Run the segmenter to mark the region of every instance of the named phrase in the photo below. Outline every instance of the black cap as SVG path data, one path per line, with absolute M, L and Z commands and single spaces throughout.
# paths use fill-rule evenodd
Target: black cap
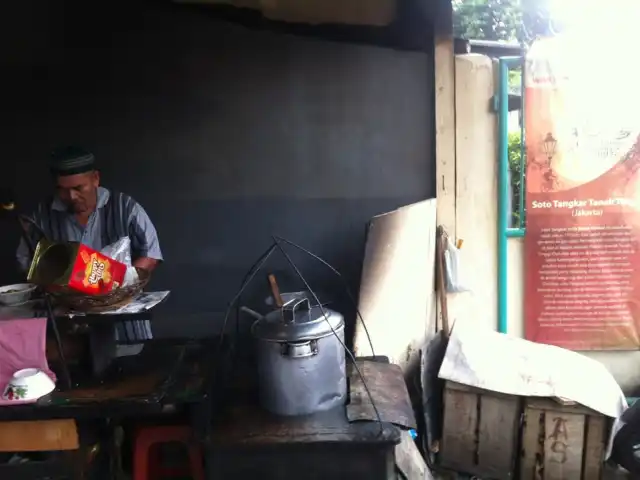
M 88 172 L 95 169 L 95 159 L 92 153 L 80 147 L 70 146 L 55 149 L 51 154 L 50 168 L 52 173 L 57 176 L 66 176 L 79 174 Z

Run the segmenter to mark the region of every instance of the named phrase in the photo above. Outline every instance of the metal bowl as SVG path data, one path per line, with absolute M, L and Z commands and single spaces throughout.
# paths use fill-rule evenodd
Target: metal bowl
M 0 287 L 0 304 L 8 306 L 13 306 L 25 303 L 30 300 L 34 292 L 37 288 L 37 286 L 32 284 L 15 284 L 2 287 Z

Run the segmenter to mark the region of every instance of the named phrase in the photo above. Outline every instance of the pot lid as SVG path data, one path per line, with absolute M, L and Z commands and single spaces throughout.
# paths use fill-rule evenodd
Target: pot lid
M 276 310 L 255 322 L 252 327 L 252 332 L 255 337 L 262 340 L 278 342 L 296 342 L 312 340 L 332 335 L 344 327 L 344 317 L 339 313 L 319 305 L 311 307 L 308 297 L 286 305 L 281 309 Z

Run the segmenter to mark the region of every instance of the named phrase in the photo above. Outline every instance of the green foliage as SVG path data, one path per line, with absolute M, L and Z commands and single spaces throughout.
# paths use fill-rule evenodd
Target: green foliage
M 510 69 L 508 73 L 508 77 L 509 93 L 517 94 L 521 92 L 522 88 L 522 69 Z
M 517 131 L 509 134 L 508 141 L 508 160 L 511 177 L 512 201 L 512 217 L 513 221 L 512 226 L 515 228 L 524 227 L 524 218 L 520 219 L 519 211 L 520 197 L 523 193 L 523 186 L 521 183 L 521 174 L 523 162 L 521 160 L 524 156 L 524 149 L 521 143 L 521 132 Z
M 453 22 L 453 31 L 455 36 L 459 38 L 496 41 L 519 42 L 523 44 L 530 44 L 536 37 L 559 30 L 559 26 L 552 23 L 547 0 L 453 0 L 454 17 Z
M 512 40 L 517 38 L 517 32 L 522 22 L 522 11 L 520 7 L 520 0 L 454 0 L 453 6 L 454 10 L 454 33 L 457 37 L 473 39 L 496 40 Z

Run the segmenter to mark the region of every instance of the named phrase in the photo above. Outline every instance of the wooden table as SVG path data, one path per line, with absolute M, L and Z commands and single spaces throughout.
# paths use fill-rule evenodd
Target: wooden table
M 59 461 L 30 462 L 23 465 L 0 465 L 0 478 L 36 478 L 44 473 L 51 475 L 57 470 L 68 473 L 70 468 L 76 478 L 84 478 L 84 465 L 94 445 L 111 434 L 120 421 L 132 418 L 137 419 L 161 414 L 169 410 L 186 409 L 195 425 L 206 425 L 210 423 L 208 403 L 210 384 L 213 372 L 215 350 L 206 344 L 194 343 L 153 341 L 148 344 L 139 356 L 118 358 L 103 380 L 78 385 L 70 390 L 58 390 L 34 404 L 0 407 L 1 432 L 34 430 L 36 438 L 40 431 L 39 441 L 34 441 L 31 448 L 22 442 L 12 449 L 3 444 L 0 434 L 0 451 L 24 451 L 65 450 L 69 453 Z M 43 445 L 43 432 L 49 432 L 50 443 Z M 115 473 L 110 479 L 118 478 Z M 116 447 L 108 444 L 107 448 Z
M 152 299 L 148 308 L 130 313 L 119 310 L 108 313 L 79 314 L 70 312 L 65 308 L 59 306 L 54 308 L 51 301 L 47 301 L 47 297 L 37 298 L 19 306 L 0 306 L 0 321 L 39 318 L 47 318 L 48 323 L 47 332 L 48 337 L 56 347 L 56 355 L 59 362 L 58 378 L 61 386 L 70 389 L 77 383 L 72 377 L 67 357 L 65 353 L 70 334 L 74 337 L 83 336 L 89 345 L 88 351 L 89 355 L 84 360 L 90 367 L 94 376 L 102 375 L 116 357 L 116 349 L 117 343 L 140 343 L 123 341 L 115 342 L 115 324 L 124 321 L 146 320 L 151 321 L 153 308 L 166 300 L 169 294 L 168 290 L 161 292 L 143 292 L 137 298 L 145 297 Z M 133 303 L 125 308 L 130 308 L 135 305 L 135 299 Z
M 259 410 L 255 405 L 235 406 L 227 422 L 216 427 L 207 449 L 208 478 L 261 478 L 265 480 L 284 480 L 304 478 L 308 480 L 330 479 L 335 480 L 387 480 L 396 478 L 394 454 L 395 447 L 400 441 L 400 430 L 389 424 L 383 424 L 382 430 L 377 422 L 349 423 L 344 407 L 309 416 L 290 419 L 272 416 Z
M 266 412 L 255 403 L 256 393 L 244 385 L 245 391 L 234 393 L 234 403 L 219 417 L 224 420 L 214 423 L 211 437 L 206 441 L 208 478 L 260 478 L 266 480 L 287 480 L 291 479 L 320 480 L 328 479 L 337 480 L 381 480 L 396 479 L 395 449 L 401 440 L 401 430 L 385 420 L 385 415 L 402 409 L 405 401 L 409 402 L 401 371 L 399 375 L 400 391 L 394 385 L 397 375 L 380 375 L 381 372 L 392 372 L 390 368 L 364 368 L 361 364 L 361 370 L 367 378 L 367 383 L 382 413 L 383 422 L 371 421 L 350 421 L 354 416 L 358 418 L 367 411 L 364 399 L 359 397 L 357 383 L 354 378 L 350 379 L 350 401 L 358 406 L 348 412 L 344 405 L 329 411 L 301 417 L 279 417 Z M 243 372 L 236 372 L 244 378 Z

